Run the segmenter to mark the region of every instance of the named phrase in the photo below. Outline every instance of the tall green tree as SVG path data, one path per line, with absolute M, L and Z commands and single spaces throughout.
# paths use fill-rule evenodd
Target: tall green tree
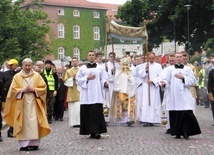
M 144 20 L 148 21 L 147 26 L 149 37 L 149 41 L 150 49 L 159 45 L 165 37 L 171 41 L 175 39 L 180 44 L 187 44 L 188 37 L 187 22 L 187 11 L 185 7 L 186 3 L 191 5 L 189 12 L 189 20 L 190 42 L 190 46 L 192 50 L 199 50 L 201 46 L 203 46 L 209 38 L 214 38 L 214 34 L 213 23 L 214 17 L 213 0 L 202 0 L 198 1 L 192 0 L 187 1 L 185 0 L 133 0 L 126 2 L 123 6 L 119 7 L 117 18 L 119 18 L 123 21 L 132 26 L 138 26 L 142 24 Z M 141 14 L 141 21 L 137 20 L 133 20 L 132 18 L 139 18 L 134 15 L 133 16 L 127 12 L 123 11 L 128 9 L 136 11 L 132 4 L 133 3 L 138 3 L 142 5 Z M 128 16 L 130 18 L 123 18 Z
M 42 11 L 39 4 L 42 1 L 38 0 L 27 1 L 29 2 L 25 4 L 25 0 L 20 0 L 13 2 L 10 0 L 1 0 L 0 3 L 0 61 L 3 61 L 4 59 L 15 58 L 21 60 L 27 57 L 32 57 L 32 59 L 37 59 L 42 58 L 50 52 L 50 44 L 46 40 L 46 35 L 50 29 L 48 25 L 49 21 L 47 14 Z

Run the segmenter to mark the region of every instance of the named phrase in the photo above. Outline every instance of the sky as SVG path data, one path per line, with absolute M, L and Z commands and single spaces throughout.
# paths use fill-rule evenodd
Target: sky
M 117 4 L 123 4 L 127 1 L 125 0 L 89 0 L 87 1 L 94 2 L 104 3 Z

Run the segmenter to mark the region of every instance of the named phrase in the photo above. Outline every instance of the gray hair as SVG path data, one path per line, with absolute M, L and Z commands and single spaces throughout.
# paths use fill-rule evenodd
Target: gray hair
M 33 64 L 33 62 L 30 58 L 26 58 L 22 61 L 22 65 L 27 62 Z

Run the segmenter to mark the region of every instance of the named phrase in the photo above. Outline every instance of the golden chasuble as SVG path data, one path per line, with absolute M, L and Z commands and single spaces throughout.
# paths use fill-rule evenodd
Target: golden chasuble
M 73 83 L 73 87 L 68 87 L 67 96 L 66 102 L 74 102 L 79 101 L 80 94 L 78 90 L 77 91 L 77 86 L 76 81 L 74 77 L 77 73 L 79 69 L 78 67 L 74 67 L 72 68 L 67 70 L 63 76 L 62 75 L 62 80 L 65 81 L 68 79 L 73 77 L 74 81 Z
M 123 112 L 127 112 L 128 118 L 132 119 L 135 123 L 136 119 L 136 96 L 128 97 L 128 94 L 120 92 L 116 92 L 114 91 L 112 95 L 112 98 L 110 112 L 111 113 L 110 115 L 114 116 L 116 118 L 122 118 L 123 116 Z M 120 59 L 122 72 L 128 75 L 130 75 L 131 74 L 130 67 L 131 60 L 130 57 L 126 56 Z
M 22 70 L 21 72 L 17 73 L 14 77 L 7 95 L 4 114 L 4 118 L 6 123 L 14 128 L 13 136 L 18 140 L 28 140 L 36 138 L 40 138 L 45 136 L 49 134 L 51 130 L 47 121 L 46 114 L 46 84 L 42 78 L 41 75 L 33 71 L 32 72 L 32 73 L 28 75 L 24 75 Z M 28 85 L 29 85 L 33 87 L 38 95 L 36 98 L 36 94 L 32 93 L 22 93 L 22 97 L 21 99 L 17 99 L 17 95 Z M 28 132 L 26 124 L 27 125 L 32 125 L 31 127 L 34 131 L 30 131 L 36 134 L 35 136 L 30 135 Z M 30 118 L 26 116 L 30 116 L 31 113 L 33 118 L 33 122 L 31 122 Z M 37 122 L 37 126 L 36 124 L 35 126 L 31 124 L 34 123 Z

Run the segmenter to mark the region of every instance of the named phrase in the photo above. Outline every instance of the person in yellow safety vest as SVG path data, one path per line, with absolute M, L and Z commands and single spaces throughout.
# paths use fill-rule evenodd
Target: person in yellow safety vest
M 205 108 L 209 108 L 210 107 L 209 104 L 207 96 L 206 88 L 205 83 L 205 69 L 206 68 L 202 67 L 199 73 L 198 85 L 199 87 L 199 95 L 200 105 L 204 106 L 202 105 L 204 105 Z
M 52 63 L 53 64 L 51 60 L 46 60 L 45 63 L 45 67 L 43 71 L 45 77 L 46 77 L 48 84 L 49 89 L 47 93 L 48 93 L 46 104 L 47 104 L 47 113 L 48 123 L 51 124 L 52 122 L 53 113 L 54 109 L 55 97 L 57 95 L 58 83 L 58 77 L 56 73 L 55 73 L 51 67 Z

